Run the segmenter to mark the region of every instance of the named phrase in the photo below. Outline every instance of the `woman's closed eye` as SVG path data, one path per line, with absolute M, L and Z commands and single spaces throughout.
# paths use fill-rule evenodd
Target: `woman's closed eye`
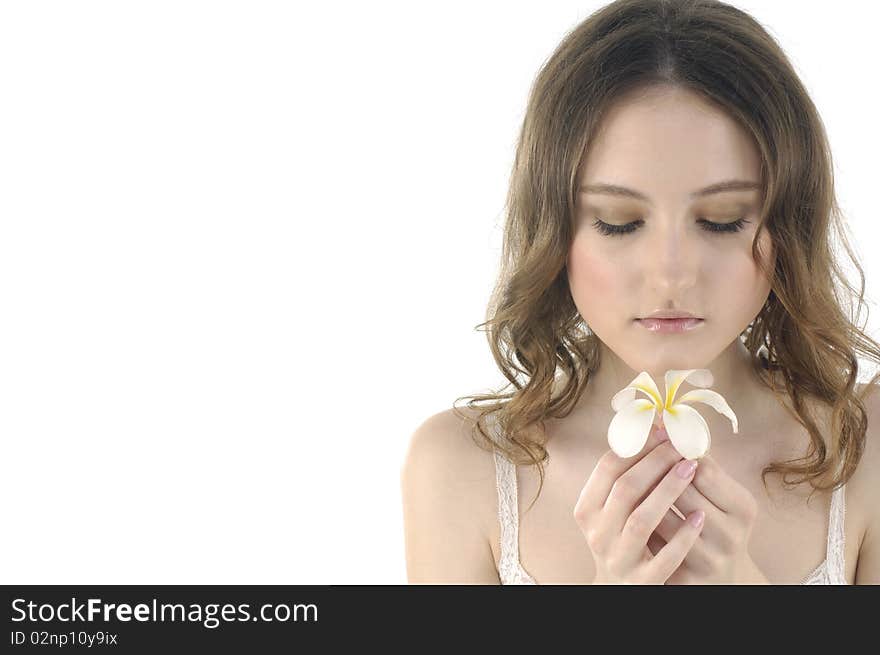
M 726 223 L 717 223 L 701 218 L 698 221 L 704 229 L 709 232 L 725 234 L 738 232 L 743 229 L 744 224 L 751 222 L 744 218 L 740 218 L 732 222 Z M 606 223 L 597 218 L 593 224 L 602 234 L 609 235 L 622 235 L 634 232 L 644 221 L 640 219 L 623 225 L 615 225 Z

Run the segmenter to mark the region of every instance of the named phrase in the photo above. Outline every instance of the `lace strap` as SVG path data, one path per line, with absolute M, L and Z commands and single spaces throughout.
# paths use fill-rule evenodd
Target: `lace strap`
M 837 584 L 846 584 L 845 571 L 845 484 L 832 492 L 826 555 L 828 573 L 832 583 Z
M 503 566 L 518 562 L 518 503 L 515 465 L 500 452 L 496 450 L 494 454 L 496 471 L 496 479 L 498 495 L 498 513 L 501 531 L 501 550 L 500 559 Z
M 518 533 L 519 523 L 516 465 L 496 448 L 493 452 L 495 466 L 498 501 L 498 514 L 500 526 L 500 538 L 499 577 L 502 585 L 538 584 L 522 567 L 519 560 L 519 537 Z M 494 417 L 490 416 L 493 430 L 498 431 L 497 422 Z

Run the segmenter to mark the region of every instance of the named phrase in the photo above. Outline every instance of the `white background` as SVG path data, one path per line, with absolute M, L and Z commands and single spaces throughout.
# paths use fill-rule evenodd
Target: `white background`
M 604 3 L 590 2 L 303 3 L 152 1 L 146 2 L 11 2 L 0 5 L 0 570 L 1 583 L 254 583 L 353 584 L 406 582 L 399 473 L 410 434 L 426 417 L 450 407 L 455 398 L 504 383 L 478 330 L 499 262 L 505 188 L 530 83 L 563 35 Z M 837 191 L 864 266 L 872 308 L 878 279 L 876 256 L 876 33 L 872 20 L 856 21 L 863 2 L 735 2 L 767 26 L 793 60 L 828 127 L 834 154 Z

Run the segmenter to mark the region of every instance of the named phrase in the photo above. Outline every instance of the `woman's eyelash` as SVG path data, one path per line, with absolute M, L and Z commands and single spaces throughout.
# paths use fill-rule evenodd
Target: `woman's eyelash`
M 740 218 L 730 223 L 717 223 L 701 219 L 698 221 L 706 231 L 718 233 L 734 233 L 742 230 L 744 225 L 750 222 L 744 218 Z M 635 231 L 639 223 L 644 222 L 640 220 L 619 226 L 608 224 L 597 218 L 593 225 L 603 234 L 608 235 L 621 235 L 630 233 Z

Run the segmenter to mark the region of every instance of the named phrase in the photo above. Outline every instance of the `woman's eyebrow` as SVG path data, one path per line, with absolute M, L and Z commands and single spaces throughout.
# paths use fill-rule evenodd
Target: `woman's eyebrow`
M 597 183 L 596 184 L 582 185 L 578 189 L 580 193 L 586 193 L 610 195 L 632 198 L 653 204 L 647 195 L 635 190 L 615 184 Z M 759 183 L 750 181 L 733 179 L 719 182 L 690 193 L 690 198 L 696 198 L 724 192 L 756 190 L 760 189 Z

